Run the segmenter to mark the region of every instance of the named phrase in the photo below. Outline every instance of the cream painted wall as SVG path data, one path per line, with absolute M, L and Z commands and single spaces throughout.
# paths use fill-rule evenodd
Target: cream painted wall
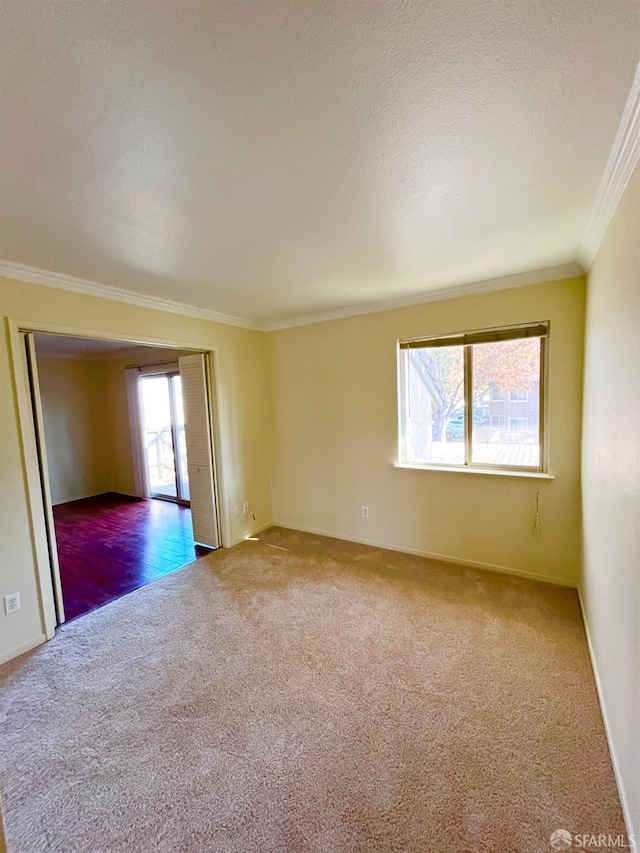
M 263 334 L 229 326 L 6 279 L 0 279 L 0 315 L 35 326 L 49 324 L 72 328 L 78 333 L 112 333 L 127 339 L 149 338 L 166 344 L 185 345 L 195 348 L 218 347 L 220 448 L 222 464 L 222 488 L 221 509 L 232 540 L 238 540 L 271 521 L 267 420 L 266 340 Z M 5 324 L 0 339 L 0 567 L 0 597 L 19 590 L 22 598 L 22 610 L 8 616 L 0 611 L 0 661 L 9 658 L 44 640 L 43 625 L 37 586 L 14 382 L 11 363 L 8 329 Z M 249 501 L 253 515 L 235 516 L 232 511 L 233 504 Z
M 583 454 L 582 463 L 583 501 L 583 571 L 580 588 L 599 690 L 629 828 L 640 844 L 640 396 L 640 168 L 636 169 L 619 205 L 588 276 L 587 304 Z
M 124 357 L 96 358 L 55 358 L 38 356 L 38 364 L 51 490 L 54 504 L 112 491 L 135 495 L 135 489 L 125 373 L 127 367 L 148 365 L 177 360 L 181 355 L 189 354 L 188 350 L 146 347 Z
M 270 334 L 271 442 L 274 522 L 356 539 L 392 548 L 407 549 L 515 570 L 532 576 L 576 585 L 580 558 L 580 447 L 584 304 L 584 278 L 484 294 L 285 330 Z M 398 339 L 538 320 L 550 320 L 550 470 L 556 480 L 550 481 L 394 468 L 397 443 L 396 344 Z M 543 534 L 538 541 L 533 536 L 536 491 L 540 491 Z M 370 508 L 370 519 L 360 517 L 363 503 Z
M 105 433 L 105 426 L 109 421 L 104 378 L 104 367 L 100 362 L 78 359 L 48 358 L 38 357 L 37 362 L 52 501 L 54 505 L 109 491 L 111 486 L 110 444 Z

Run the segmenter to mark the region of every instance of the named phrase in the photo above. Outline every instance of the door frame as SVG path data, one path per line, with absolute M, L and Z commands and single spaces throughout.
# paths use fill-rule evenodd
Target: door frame
M 216 516 L 222 547 L 232 547 L 231 525 L 221 450 L 221 438 L 218 394 L 221 387 L 219 365 L 219 347 L 199 342 L 105 332 L 99 330 L 28 321 L 7 317 L 5 321 L 15 391 L 32 546 L 43 626 L 46 638 L 51 640 L 58 624 L 53 570 L 50 549 L 56 549 L 55 534 L 49 536 L 47 516 L 52 510 L 47 490 L 43 488 L 33 397 L 34 391 L 30 376 L 25 343 L 27 335 L 40 333 L 118 342 L 138 346 L 144 346 L 201 352 L 205 355 L 209 404 L 209 422 L 212 451 Z M 48 471 L 43 474 L 48 480 Z

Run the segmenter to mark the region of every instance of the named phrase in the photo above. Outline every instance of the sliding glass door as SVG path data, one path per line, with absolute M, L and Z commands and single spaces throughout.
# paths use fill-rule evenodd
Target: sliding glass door
M 190 499 L 181 379 L 179 373 L 172 372 L 141 377 L 145 448 L 145 463 L 147 467 L 151 496 L 188 504 Z

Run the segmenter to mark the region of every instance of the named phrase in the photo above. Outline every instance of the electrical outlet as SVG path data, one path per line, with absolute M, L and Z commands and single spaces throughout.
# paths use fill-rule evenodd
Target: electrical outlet
M 362 517 L 365 518 L 369 518 L 369 510 L 368 506 L 363 505 L 362 508 Z
M 239 516 L 240 512 L 239 507 L 240 506 L 236 505 L 234 507 L 234 514 L 235 516 Z
M 246 501 L 243 505 L 243 514 L 247 514 L 249 509 L 249 503 L 247 502 Z
M 19 611 L 21 607 L 20 593 L 15 593 L 4 596 L 4 604 L 5 614 L 10 614 Z

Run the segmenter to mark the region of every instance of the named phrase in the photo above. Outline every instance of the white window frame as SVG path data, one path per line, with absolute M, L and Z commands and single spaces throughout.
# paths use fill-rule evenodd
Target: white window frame
M 506 429 L 506 420 L 505 415 L 491 415 L 491 429 Z M 502 421 L 502 424 L 495 424 L 494 421 L 498 419 Z
M 405 467 L 442 470 L 462 470 L 492 473 L 509 473 L 548 476 L 548 357 L 549 321 L 538 322 L 431 337 L 399 340 L 397 346 L 398 386 L 398 456 L 397 467 Z M 539 399 L 539 464 L 535 466 L 519 466 L 500 464 L 477 463 L 473 461 L 472 387 L 473 383 L 473 347 L 480 344 L 538 336 L 540 340 Z M 407 351 L 413 348 L 445 347 L 446 346 L 463 346 L 465 434 L 464 438 L 465 454 L 465 463 L 443 463 L 435 462 L 417 463 L 407 459 L 405 435 L 409 402 L 408 396 Z M 499 400 L 507 400 L 509 395 L 505 393 Z M 494 386 L 491 386 L 491 397 L 493 400 Z

